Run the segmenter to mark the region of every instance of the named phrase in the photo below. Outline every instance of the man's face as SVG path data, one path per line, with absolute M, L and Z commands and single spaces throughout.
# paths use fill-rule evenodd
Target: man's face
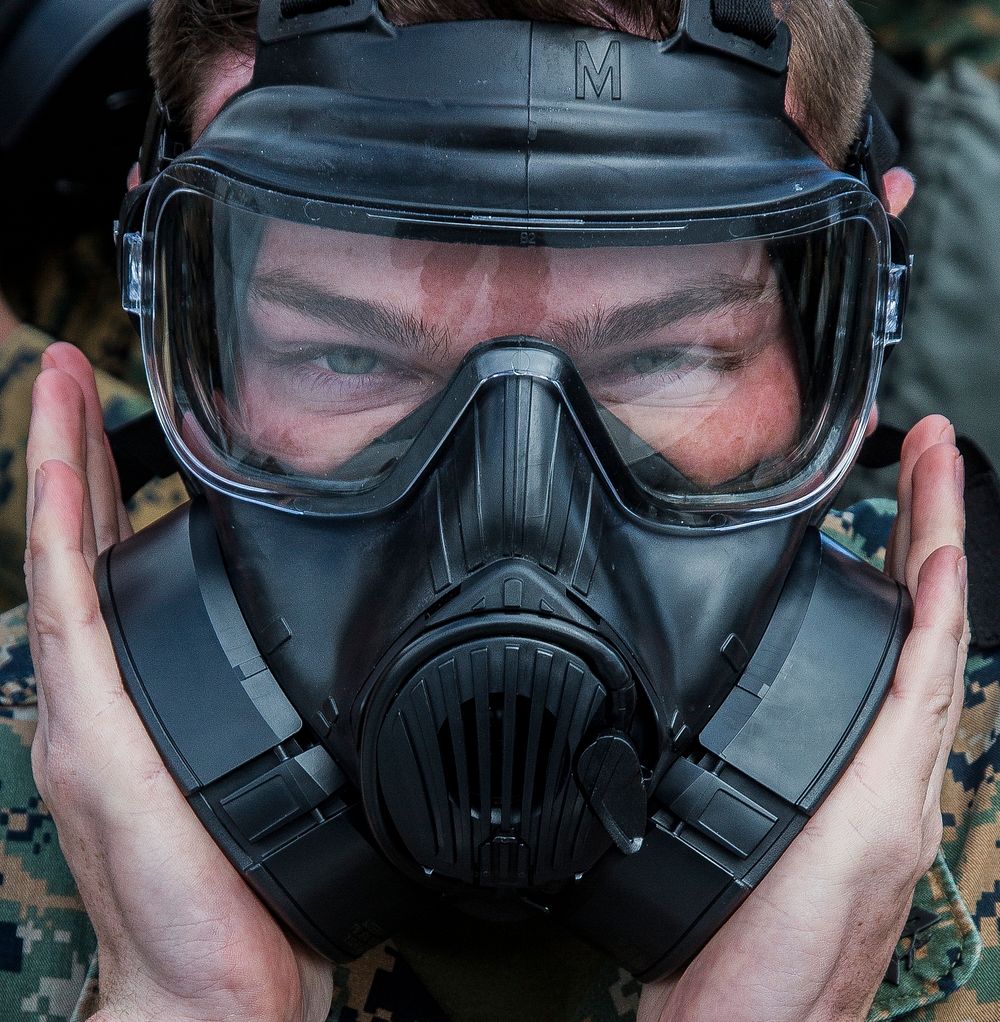
M 251 447 L 298 473 L 325 476 L 436 394 L 473 346 L 506 335 L 529 335 L 559 346 L 572 357 L 593 397 L 694 482 L 711 488 L 793 448 L 800 432 L 800 397 L 797 363 L 774 270 L 762 244 L 589 249 L 492 246 L 405 240 L 274 222 L 265 232 L 240 312 L 245 325 L 236 379 L 238 413 L 230 407 L 229 420 Z

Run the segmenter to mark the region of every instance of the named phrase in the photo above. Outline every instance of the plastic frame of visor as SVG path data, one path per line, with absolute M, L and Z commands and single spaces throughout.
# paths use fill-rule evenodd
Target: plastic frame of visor
M 794 194 L 785 208 L 742 211 L 732 217 L 638 218 L 629 223 L 571 218 L 442 217 L 433 213 L 364 208 L 291 196 L 234 180 L 212 168 L 182 161 L 171 166 L 151 184 L 141 229 L 126 237 L 123 252 L 123 305 L 140 319 L 143 351 L 154 407 L 178 462 L 200 484 L 238 499 L 295 513 L 333 518 L 381 513 L 404 499 L 434 458 L 435 453 L 479 388 L 498 373 L 495 355 L 480 349 L 466 358 L 409 450 L 390 470 L 364 486 L 326 481 L 307 486 L 280 486 L 281 478 L 261 473 L 251 482 L 253 471 L 241 465 L 246 483 L 216 470 L 193 453 L 180 436 L 172 400 L 165 386 L 156 310 L 158 233 L 167 204 L 180 193 L 189 192 L 248 211 L 311 225 L 345 228 L 345 219 L 361 218 L 371 233 L 468 240 L 495 244 L 506 238 L 516 245 L 522 232 L 534 232 L 536 242 L 563 246 L 599 238 L 650 244 L 670 233 L 698 233 L 697 243 L 789 237 L 850 218 L 863 220 L 874 232 L 878 254 L 876 298 L 869 376 L 862 409 L 852 432 L 825 470 L 813 460 L 789 483 L 748 494 L 659 496 L 634 478 L 612 442 L 591 399 L 567 356 L 533 339 L 534 357 L 527 357 L 526 338 L 505 340 L 517 347 L 528 375 L 549 380 L 560 392 L 599 472 L 615 499 L 627 513 L 663 528 L 726 530 L 801 514 L 819 505 L 833 493 L 856 458 L 864 438 L 864 427 L 874 403 L 885 350 L 899 338 L 886 329 L 888 301 L 894 268 L 889 219 L 875 195 L 859 182 L 843 179 L 828 193 L 796 204 Z M 764 233 L 752 226 L 763 219 L 788 221 L 782 229 Z

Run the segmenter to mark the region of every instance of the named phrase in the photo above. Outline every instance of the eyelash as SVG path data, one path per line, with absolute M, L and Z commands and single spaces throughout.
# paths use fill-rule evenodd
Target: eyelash
M 313 364 L 319 359 L 331 353 L 331 345 L 317 345 L 310 347 L 301 347 L 284 354 L 279 354 L 264 346 L 260 360 L 269 368 L 293 374 L 302 386 L 307 387 L 310 395 L 329 400 L 333 390 L 335 400 L 346 402 L 352 399 L 362 398 L 382 385 L 385 390 L 386 376 L 400 384 L 404 381 L 415 383 L 423 377 L 410 367 L 395 362 L 388 356 L 378 351 L 378 358 L 387 366 L 387 371 L 379 373 L 349 374 L 338 373 Z M 343 349 L 356 346 L 343 345 Z
M 340 373 L 312 364 L 333 351 L 330 345 L 315 345 L 280 354 L 263 345 L 259 356 L 265 364 L 275 369 L 293 373 L 313 397 L 344 403 L 370 397 L 374 408 L 376 399 L 387 405 L 394 385 L 399 388 L 406 381 L 412 385 L 428 378 L 411 367 L 396 362 L 380 351 L 374 352 L 386 368 L 385 372 L 356 374 Z M 618 374 L 623 375 L 622 364 L 645 355 L 669 354 L 673 350 L 678 363 L 685 358 L 698 360 L 698 364 L 685 370 L 666 369 L 632 377 L 638 386 L 643 379 L 648 384 L 657 379 L 669 385 L 681 382 L 694 371 L 707 370 L 724 374 L 738 371 L 751 363 L 758 353 L 754 350 L 726 352 L 699 345 L 682 354 L 678 349 L 652 348 L 628 353 L 617 365 Z M 602 384 L 601 373 L 616 368 L 609 365 L 595 367 L 583 372 L 584 378 L 591 386 L 596 398 Z M 603 386 L 614 387 L 615 383 L 604 378 Z M 605 403 L 624 403 L 629 398 L 622 398 L 620 402 L 609 400 Z M 343 350 L 361 346 L 342 345 Z

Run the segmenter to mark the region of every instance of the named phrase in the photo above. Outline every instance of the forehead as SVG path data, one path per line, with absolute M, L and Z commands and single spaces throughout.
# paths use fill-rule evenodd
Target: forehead
M 581 298 L 611 298 L 620 302 L 731 278 L 759 281 L 767 271 L 768 261 L 764 244 L 749 242 L 712 245 L 662 244 L 566 248 L 513 244 L 475 244 L 417 240 L 360 233 L 275 221 L 266 228 L 254 272 L 256 276 L 291 275 L 342 294 L 361 295 L 377 300 L 489 290 L 494 298 L 543 289 L 570 304 Z

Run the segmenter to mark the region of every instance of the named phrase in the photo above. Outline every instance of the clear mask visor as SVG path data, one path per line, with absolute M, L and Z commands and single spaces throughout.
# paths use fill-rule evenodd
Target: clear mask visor
M 501 227 L 397 217 L 313 202 L 265 202 L 258 192 L 238 197 L 185 188 L 174 190 L 158 209 L 148 352 L 158 399 L 174 441 L 196 473 L 266 501 L 321 512 L 333 498 L 375 490 L 404 455 L 478 347 L 515 334 L 555 347 L 571 361 L 624 465 L 654 501 L 691 510 L 776 508 L 819 492 L 857 448 L 871 404 L 882 351 L 877 326 L 885 276 L 877 219 L 872 209 L 824 208 L 750 218 L 653 224 Z

